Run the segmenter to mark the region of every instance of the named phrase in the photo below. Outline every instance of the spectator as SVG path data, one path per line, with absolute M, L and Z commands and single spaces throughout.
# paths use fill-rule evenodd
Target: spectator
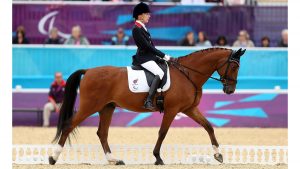
M 79 25 L 75 26 L 72 29 L 72 34 L 70 38 L 65 41 L 65 44 L 74 45 L 88 45 L 90 44 L 87 38 L 82 35 L 81 33 L 81 29 Z
M 43 127 L 48 127 L 49 125 L 49 121 L 51 112 L 54 111 L 58 113 L 62 102 L 63 100 L 65 84 L 66 84 L 64 80 L 63 81 L 62 73 L 60 72 L 56 72 L 55 75 L 55 80 L 51 85 L 50 90 L 48 96 L 48 102 L 44 105 L 43 116 Z
M 45 44 L 63 44 L 63 39 L 58 36 L 58 29 L 55 27 L 54 27 L 50 30 L 49 34 L 49 38 L 46 39 L 44 43 Z
M 245 30 L 241 30 L 239 33 L 238 39 L 233 43 L 233 46 L 236 47 L 253 47 L 255 46 L 253 42 L 250 39 L 250 37 L 247 31 Z
M 212 46 L 211 43 L 207 38 L 206 34 L 204 32 L 200 31 L 198 34 L 198 39 L 196 45 L 197 46 L 209 47 Z
M 13 44 L 29 44 L 29 41 L 26 37 L 25 29 L 24 26 L 18 26 L 18 27 L 16 31 L 16 35 L 13 39 Z
M 265 36 L 261 39 L 261 47 L 270 47 L 270 41 L 269 37 Z
M 194 33 L 191 31 L 187 33 L 185 38 L 180 42 L 180 46 L 195 46 Z
M 288 29 L 284 29 L 283 31 L 282 29 L 281 36 L 281 40 L 278 44 L 278 47 L 288 47 Z
M 129 36 L 128 38 L 127 34 L 126 36 L 122 28 L 119 28 L 116 35 L 112 37 L 112 45 L 128 45 Z
M 228 46 L 228 43 L 226 37 L 222 35 L 223 36 L 219 36 L 217 39 L 215 46 Z

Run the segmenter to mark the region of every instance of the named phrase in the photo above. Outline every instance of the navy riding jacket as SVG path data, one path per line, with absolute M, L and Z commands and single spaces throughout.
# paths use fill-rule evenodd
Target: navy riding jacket
M 138 48 L 136 53 L 133 57 L 133 65 L 139 65 L 144 63 L 148 61 L 158 61 L 159 59 L 164 57 L 165 55 L 164 53 L 157 49 L 155 47 L 151 39 L 150 33 L 145 30 L 142 25 L 136 22 L 135 21 L 135 25 L 132 31 L 132 35 L 136 45 L 137 45 Z

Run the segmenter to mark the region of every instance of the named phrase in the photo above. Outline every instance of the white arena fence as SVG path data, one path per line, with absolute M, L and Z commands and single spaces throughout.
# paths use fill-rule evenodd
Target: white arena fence
M 222 153 L 225 164 L 261 164 L 265 165 L 288 164 L 288 150 L 287 146 L 250 146 L 228 145 L 220 145 L 220 152 Z M 163 145 L 161 149 L 161 156 L 166 164 L 220 164 L 213 158 L 213 150 L 211 145 Z M 57 162 L 59 164 L 108 164 L 102 149 L 101 145 L 66 145 Z M 13 145 L 12 154 L 12 164 L 48 164 L 48 157 L 54 152 L 54 145 Z M 155 159 L 152 153 L 154 145 L 145 144 L 147 145 L 112 145 L 111 148 L 113 155 L 117 158 L 123 160 L 127 164 L 154 164 Z

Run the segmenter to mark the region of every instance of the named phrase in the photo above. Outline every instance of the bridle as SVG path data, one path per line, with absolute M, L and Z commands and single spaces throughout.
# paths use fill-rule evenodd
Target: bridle
M 240 66 L 239 62 L 235 59 L 233 59 L 233 56 L 234 52 L 232 51 L 228 58 L 226 62 L 225 62 L 214 71 L 218 71 L 226 65 L 227 65 L 225 71 L 224 75 L 220 75 L 220 77 L 218 78 L 208 75 L 205 74 L 199 71 L 184 65 L 180 64 L 178 58 L 174 61 L 170 61 L 170 63 L 176 67 L 178 70 L 179 68 L 181 72 L 186 74 L 184 69 L 183 71 L 181 68 L 187 69 L 199 74 L 203 75 L 204 76 L 210 76 L 208 77 L 214 80 L 219 81 L 226 85 L 228 85 L 229 80 L 230 81 L 233 81 L 235 85 L 237 82 L 237 80 L 232 78 L 228 77 L 228 74 L 230 63 L 235 62 L 238 66 L 238 67 Z M 187 75 L 188 77 L 189 75 L 189 71 Z
M 198 92 L 202 92 L 200 91 L 198 91 L 198 87 L 190 77 L 189 74 L 185 69 L 191 70 L 191 71 L 202 75 L 203 76 L 207 76 L 212 79 L 218 81 L 219 81 L 225 86 L 229 86 L 229 82 L 232 81 L 235 83 L 233 84 L 237 84 L 237 80 L 229 77 L 228 76 L 229 67 L 232 62 L 235 62 L 238 66 L 239 67 L 240 65 L 238 60 L 234 59 L 234 52 L 232 49 L 232 51 L 228 58 L 226 62 L 225 62 L 214 71 L 214 72 L 217 71 L 217 72 L 226 65 L 226 67 L 224 75 L 220 75 L 219 79 L 210 75 L 205 74 L 199 71 L 189 67 L 181 64 L 179 61 L 180 58 L 177 58 L 171 61 L 169 61 L 171 65 L 172 65 L 176 68 L 187 77 L 188 80 L 192 83 L 195 88 L 195 96 L 194 103 L 196 99 L 196 97 Z
M 221 66 L 216 69 L 216 71 L 220 71 L 218 70 L 220 69 L 227 64 L 224 75 L 219 77 L 219 79 L 215 78 L 211 76 L 209 77 L 212 79 L 222 82 L 223 85 L 228 86 L 228 82 L 231 81 L 233 81 L 234 84 L 237 84 L 237 80 L 235 79 L 233 79 L 229 77 L 228 76 L 229 67 L 232 62 L 235 62 L 238 66 L 239 68 L 240 66 L 239 61 L 238 61 L 235 59 L 233 57 L 234 52 L 232 51 L 226 62 L 221 65 Z

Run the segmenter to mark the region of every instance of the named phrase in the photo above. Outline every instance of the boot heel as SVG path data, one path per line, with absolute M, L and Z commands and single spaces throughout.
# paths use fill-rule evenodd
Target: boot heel
M 143 108 L 153 111 L 155 110 L 155 107 L 153 106 L 151 101 L 146 101 L 143 107 Z

